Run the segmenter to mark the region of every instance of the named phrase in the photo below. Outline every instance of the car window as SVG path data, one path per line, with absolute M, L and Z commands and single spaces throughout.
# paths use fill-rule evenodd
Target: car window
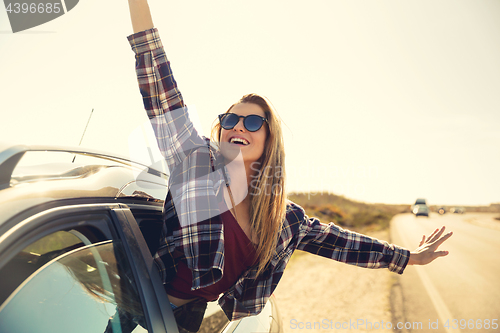
M 163 221 L 162 210 L 157 210 L 131 209 L 135 219 L 146 242 L 151 254 L 154 255 L 158 249 L 162 235 Z M 222 310 L 216 301 L 208 302 L 204 318 L 199 329 L 199 333 L 205 333 L 222 332 L 229 322 L 227 317 Z M 245 329 L 238 331 L 239 332 L 247 332 Z M 255 330 L 256 333 L 259 330 Z
M 133 215 L 136 220 L 142 234 L 145 240 L 151 255 L 155 254 L 159 247 L 162 234 L 163 223 L 163 219 L 161 210 L 154 211 L 136 210 L 132 210 Z
M 424 205 L 426 204 L 426 200 L 424 199 L 417 199 L 415 203 L 415 205 Z
M 137 333 L 148 332 L 145 322 L 144 313 L 132 274 L 121 241 L 102 241 L 92 244 L 88 238 L 76 230 L 54 232 L 27 247 L 12 259 L 0 272 L 2 278 L 12 276 L 7 284 L 10 290 L 7 296 L 0 300 L 0 320 L 3 332 L 49 332 L 53 333 L 64 332 L 100 333 L 107 332 Z
M 165 181 L 163 179 L 159 179 L 165 182 L 163 183 L 157 183 L 146 181 L 138 180 L 134 182 L 128 184 L 123 188 L 120 191 L 117 195 L 119 197 L 134 197 L 134 196 L 152 199 L 152 200 L 163 201 L 167 195 L 168 188 Z M 145 177 L 146 173 L 143 173 L 139 176 Z
M 0 288 L 0 303 L 3 303 L 8 296 L 26 279 L 33 273 L 53 258 L 66 252 L 68 252 L 83 245 L 82 241 L 72 233 L 64 231 L 60 231 L 54 233 L 39 240 L 26 247 L 0 270 L 0 276 L 2 276 L 2 288 Z

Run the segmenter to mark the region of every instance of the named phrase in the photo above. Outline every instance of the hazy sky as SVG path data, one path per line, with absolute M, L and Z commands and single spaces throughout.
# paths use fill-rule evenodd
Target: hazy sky
M 489 204 L 500 200 L 500 0 L 387 1 L 318 1 L 185 1 L 151 0 L 150 5 L 179 85 L 186 101 L 196 113 L 204 133 L 208 134 L 213 121 L 244 93 L 257 92 L 270 98 L 284 122 L 289 191 L 328 191 L 361 201 L 410 204 L 418 197 L 427 198 L 430 204 Z M 75 8 L 60 18 L 24 32 L 12 34 L 4 6 L 0 8 L 0 139 L 33 144 L 78 145 L 90 113 L 95 110 L 81 146 L 130 155 L 130 145 L 143 135 L 140 125 L 147 121 L 135 78 L 134 57 L 126 38 L 132 31 L 126 1 L 81 0 Z

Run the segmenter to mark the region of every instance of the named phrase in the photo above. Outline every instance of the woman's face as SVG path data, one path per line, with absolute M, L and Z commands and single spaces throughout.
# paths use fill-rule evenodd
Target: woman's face
M 239 121 L 232 129 L 228 130 L 221 128 L 221 135 L 220 140 L 222 153 L 226 158 L 233 159 L 236 151 L 241 150 L 244 162 L 247 164 L 258 161 L 262 155 L 264 151 L 265 142 L 267 137 L 266 125 L 265 122 L 260 129 L 254 132 L 251 132 L 246 129 L 243 124 L 243 117 Z M 265 117 L 265 114 L 261 107 L 256 104 L 250 103 L 238 103 L 228 112 L 241 116 L 246 116 L 254 114 Z M 244 143 L 237 141 L 232 141 L 236 138 L 243 139 Z

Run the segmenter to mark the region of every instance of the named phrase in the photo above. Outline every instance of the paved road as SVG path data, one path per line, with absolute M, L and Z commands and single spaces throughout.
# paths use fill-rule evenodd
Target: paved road
M 467 213 L 463 215 L 451 214 L 442 215 L 432 214 L 429 218 L 421 217 L 417 218 L 410 214 L 397 215 L 392 222 L 391 231 L 392 242 L 412 249 L 416 248 L 423 234 L 428 235 L 435 229 L 445 225 L 448 231 L 454 231 L 453 236 L 439 248 L 451 252 L 446 258 L 440 258 L 426 266 L 408 266 L 402 276 L 398 277 L 403 299 L 403 310 L 408 329 L 407 332 L 454 332 L 500 332 L 500 223 L 492 218 L 499 214 L 477 213 Z M 448 319 L 448 327 L 444 326 Z

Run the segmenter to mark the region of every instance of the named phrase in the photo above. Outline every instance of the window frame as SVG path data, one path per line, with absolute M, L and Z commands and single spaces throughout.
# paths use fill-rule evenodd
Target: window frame
M 40 239 L 52 233 L 74 229 L 78 231 L 90 228 L 92 235 L 97 230 L 96 237 L 99 241 L 110 240 L 114 241 L 119 240 L 122 244 L 134 278 L 145 315 L 148 327 L 152 333 L 178 332 L 173 314 L 157 268 L 153 261 L 145 241 L 135 219 L 127 204 L 115 202 L 116 203 L 86 204 L 73 204 L 49 208 L 26 218 L 16 221 L 9 221 L 10 228 L 0 235 L 0 269 L 23 249 Z M 162 209 L 157 205 L 153 205 L 155 210 Z M 149 209 L 148 205 L 136 204 Z

